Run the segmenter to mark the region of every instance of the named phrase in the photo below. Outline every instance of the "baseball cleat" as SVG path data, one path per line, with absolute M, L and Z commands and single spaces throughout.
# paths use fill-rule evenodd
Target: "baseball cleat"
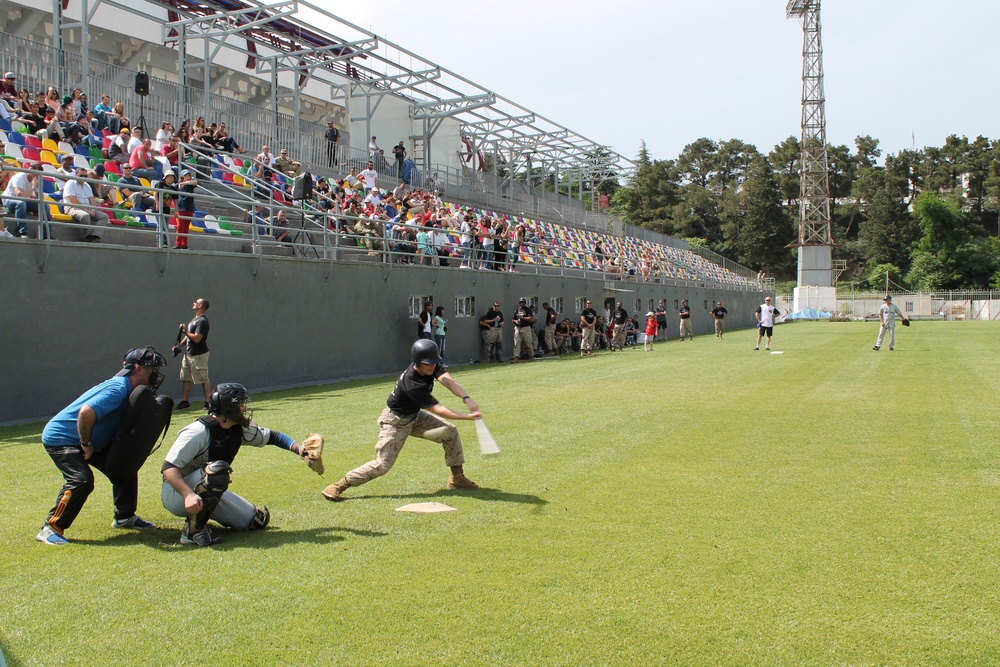
M 215 537 L 211 532 L 207 526 L 203 530 L 192 533 L 190 533 L 186 527 L 181 533 L 180 543 L 184 545 L 196 545 L 201 547 L 205 547 L 220 543 L 222 542 L 221 538 Z
M 69 544 L 69 541 L 48 524 L 45 524 L 35 538 L 36 540 L 46 545 L 61 546 Z

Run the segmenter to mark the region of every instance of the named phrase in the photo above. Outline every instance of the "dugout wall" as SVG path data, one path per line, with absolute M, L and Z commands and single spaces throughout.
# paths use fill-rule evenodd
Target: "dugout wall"
M 211 382 L 240 381 L 253 391 L 397 373 L 406 365 L 417 325 L 410 308 L 412 297 L 429 295 L 446 308 L 448 320 L 448 363 L 455 365 L 483 359 L 477 318 L 497 299 L 509 321 L 520 296 L 564 304 L 565 316 L 579 318 L 574 305 L 585 295 L 600 303 L 609 283 L 581 278 L 492 272 L 439 270 L 432 267 L 389 267 L 383 264 L 315 262 L 248 255 L 205 253 L 174 254 L 166 268 L 158 250 L 55 242 L 49 244 L 10 241 L 0 244 L 0 272 L 5 286 L 0 300 L 0 330 L 4 351 L 0 358 L 0 424 L 34 420 L 54 414 L 87 388 L 114 375 L 127 348 L 152 345 L 168 357 L 163 393 L 180 396 L 179 361 L 168 354 L 179 323 L 192 319 L 191 302 L 200 296 L 210 300 Z M 630 314 L 639 299 L 641 321 L 650 300 L 666 299 L 669 309 L 668 336 L 677 337 L 675 302 L 687 298 L 692 306 L 695 335 L 709 334 L 714 326 L 704 305 L 721 298 L 729 311 L 729 330 L 754 326 L 753 309 L 763 300 L 764 292 L 635 283 L 613 283 Z M 509 357 L 512 346 L 512 328 L 506 326 L 503 352 Z M 456 317 L 456 300 L 460 301 L 466 317 Z M 545 372 L 540 364 L 530 372 Z

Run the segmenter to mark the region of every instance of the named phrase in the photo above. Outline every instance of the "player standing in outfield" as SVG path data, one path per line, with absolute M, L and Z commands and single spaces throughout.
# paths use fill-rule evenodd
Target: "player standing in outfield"
M 879 308 L 880 328 L 879 333 L 873 350 L 878 351 L 882 344 L 885 333 L 888 329 L 889 335 L 889 347 L 890 351 L 894 350 L 895 316 L 898 314 L 904 325 L 908 327 L 908 321 L 898 307 L 892 303 L 891 295 L 884 296 L 884 304 Z
M 342 479 L 323 490 L 322 495 L 333 502 L 342 500 L 341 494 L 349 487 L 361 485 L 385 474 L 391 469 L 407 439 L 411 435 L 442 444 L 446 463 L 452 472 L 447 484 L 450 488 L 477 489 L 477 485 L 463 474 L 464 454 L 460 435 L 456 427 L 444 419 L 472 420 L 480 416 L 478 405 L 452 377 L 442 362 L 436 345 L 433 341 L 418 340 L 411 347 L 412 364 L 401 374 L 378 419 L 381 430 L 376 445 L 376 458 L 349 472 Z M 435 379 L 461 399 L 470 410 L 468 414 L 459 413 L 442 406 L 432 394 Z
M 581 357 L 593 355 L 593 349 L 595 330 L 598 315 L 592 306 L 592 300 L 588 299 L 586 302 L 586 306 L 581 312 L 580 329 L 581 327 L 582 338 L 580 346 Z
M 769 350 L 770 341 L 773 333 L 774 318 L 781 313 L 771 305 L 771 296 L 765 297 L 765 303 L 757 307 L 755 313 L 755 317 L 758 323 L 758 335 L 755 350 L 759 350 L 759 344 L 762 338 L 766 336 L 766 344 L 765 349 Z
M 658 322 L 654 312 L 649 310 L 646 315 L 647 319 L 645 329 L 644 351 L 653 351 L 653 344 L 657 334 L 658 326 Z
M 164 377 L 159 368 L 166 365 L 166 359 L 152 348 L 131 349 L 123 358 L 123 368 L 113 377 L 87 391 L 49 421 L 43 429 L 42 440 L 46 451 L 66 480 L 57 499 L 36 539 L 44 544 L 58 546 L 69 544 L 63 534 L 73 523 L 94 488 L 93 466 L 105 474 L 111 480 L 115 512 L 113 527 L 145 529 L 154 525 L 137 516 L 138 473 L 118 476 L 106 472 L 105 463 L 111 442 L 126 411 L 132 391 L 145 384 L 157 390 Z
M 724 320 L 728 312 L 723 306 L 722 301 L 717 301 L 716 306 L 711 312 L 715 322 L 715 332 L 718 340 L 723 339 L 724 327 Z
M 214 536 L 208 526 L 210 519 L 230 528 L 249 531 L 263 529 L 269 524 L 270 511 L 255 506 L 240 496 L 227 490 L 230 483 L 231 465 L 242 445 L 260 447 L 271 444 L 301 456 L 312 470 L 322 473 L 322 443 L 322 438 L 310 435 L 302 445 L 281 432 L 261 427 L 251 421 L 252 411 L 248 410 L 249 394 L 243 385 L 236 383 L 223 383 L 210 395 L 208 415 L 181 429 L 167 455 L 161 469 L 163 479 L 161 498 L 164 508 L 176 516 L 187 518 L 180 539 L 181 543 L 207 547 L 222 540 Z

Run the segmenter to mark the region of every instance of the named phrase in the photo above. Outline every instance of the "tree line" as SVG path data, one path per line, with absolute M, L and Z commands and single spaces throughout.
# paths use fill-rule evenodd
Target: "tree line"
M 878 140 L 866 135 L 855 138 L 853 150 L 846 145 L 828 146 L 833 258 L 847 260 L 848 272 L 840 278 L 861 287 L 883 285 L 887 271 L 895 284 L 918 290 L 1000 287 L 1000 241 L 997 237 L 1000 212 L 1000 141 L 951 135 L 942 146 L 903 150 L 883 157 Z M 654 160 L 643 141 L 638 152 L 636 174 L 630 183 L 613 189 L 610 210 L 628 223 L 684 239 L 781 279 L 795 279 L 796 251 L 786 247 L 796 239 L 801 149 L 799 139 L 790 136 L 765 155 L 752 145 L 736 139 L 719 142 L 703 137 L 686 146 L 675 160 Z

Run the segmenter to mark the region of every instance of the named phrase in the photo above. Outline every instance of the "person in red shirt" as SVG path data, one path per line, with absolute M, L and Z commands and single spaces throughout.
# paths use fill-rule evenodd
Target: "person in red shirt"
M 658 324 L 655 313 L 651 311 L 646 313 L 647 320 L 645 328 L 645 332 L 644 351 L 653 351 L 653 343 L 658 331 Z

